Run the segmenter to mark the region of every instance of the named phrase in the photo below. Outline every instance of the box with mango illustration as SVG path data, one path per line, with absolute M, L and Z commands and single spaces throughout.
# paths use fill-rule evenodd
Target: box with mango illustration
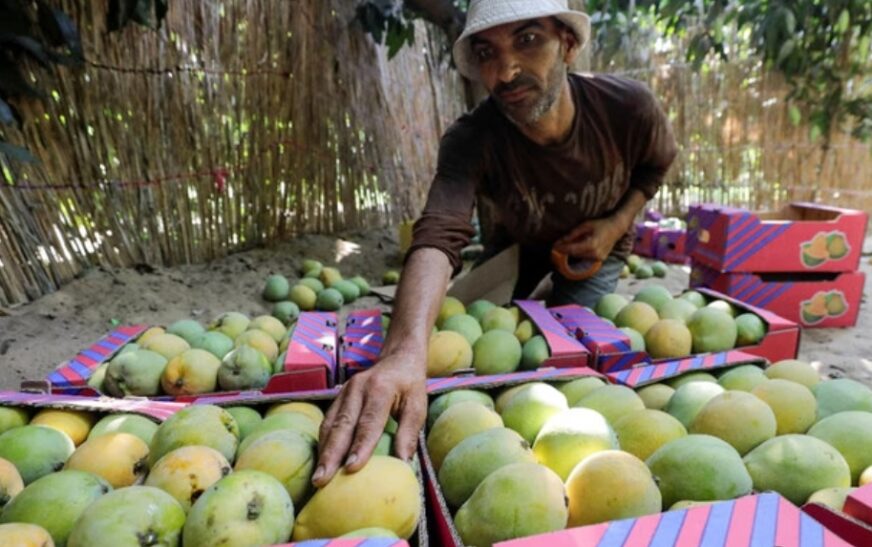
M 720 272 L 840 272 L 855 271 L 858 267 L 869 216 L 863 211 L 846 209 L 811 203 L 793 203 L 776 212 L 754 212 L 720 205 L 706 204 L 691 207 L 688 216 L 687 252 L 695 263 Z
M 856 324 L 865 282 L 865 274 L 861 272 L 847 272 L 835 274 L 793 275 L 738 273 L 723 273 L 695 264 L 691 273 L 691 287 L 708 287 L 758 307 L 763 308 L 806 327 L 849 327 Z

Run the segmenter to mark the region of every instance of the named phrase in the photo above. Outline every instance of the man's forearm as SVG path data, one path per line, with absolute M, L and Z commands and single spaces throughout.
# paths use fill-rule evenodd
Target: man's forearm
M 407 353 L 418 354 L 426 351 L 431 330 L 439 311 L 450 277 L 452 268 L 447 256 L 442 251 L 432 248 L 422 248 L 413 252 L 406 262 L 398 289 L 390 327 L 382 354 L 384 356 Z
M 627 193 L 615 212 L 613 217 L 620 228 L 620 233 L 623 234 L 629 231 L 633 224 L 636 217 L 644 208 L 648 201 L 647 197 L 639 190 L 631 188 Z

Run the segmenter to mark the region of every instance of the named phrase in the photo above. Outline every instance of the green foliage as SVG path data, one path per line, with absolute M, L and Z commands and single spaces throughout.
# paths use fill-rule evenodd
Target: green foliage
M 404 9 L 402 1 L 390 0 L 366 0 L 357 7 L 357 18 L 363 26 L 365 31 L 371 34 L 376 43 L 388 45 L 388 59 L 392 58 L 407 44 L 414 44 L 414 24 L 412 20 L 413 16 L 408 10 Z
M 85 61 L 79 33 L 75 24 L 65 12 L 53 7 L 43 0 L 0 0 L 0 130 L 5 126 L 17 126 L 22 119 L 13 105 L 13 99 L 45 99 L 46 93 L 33 85 L 30 72 L 36 68 L 48 70 L 55 65 L 81 67 Z M 117 30 L 131 21 L 145 25 L 160 24 L 167 12 L 168 0 L 110 0 L 108 25 L 111 30 Z M 0 132 L 0 158 L 24 162 L 37 162 L 36 158 L 26 149 L 6 142 Z
M 687 60 L 699 69 L 713 55 L 726 61 L 745 52 L 735 44 L 748 40 L 744 49 L 764 61 L 767 67 L 782 74 L 791 88 L 787 100 L 802 107 L 792 106 L 789 110 L 790 119 L 798 126 L 805 110 L 812 138 L 823 137 L 823 146 L 827 146 L 832 129 L 851 124 L 853 136 L 863 140 L 872 138 L 872 91 L 864 82 L 872 71 L 872 3 L 865 0 L 797 0 L 793 1 L 749 0 L 703 0 L 699 2 L 672 0 L 629 2 L 613 0 L 596 0 L 588 3 L 599 47 L 614 48 L 614 43 L 607 40 L 616 32 L 626 32 L 620 27 L 626 20 L 643 21 L 646 14 L 652 16 L 659 32 L 667 36 L 687 39 Z

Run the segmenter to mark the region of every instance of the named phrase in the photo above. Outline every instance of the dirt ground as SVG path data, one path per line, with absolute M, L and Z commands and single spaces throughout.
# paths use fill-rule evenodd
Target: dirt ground
M 380 281 L 383 271 L 400 266 L 396 230 L 380 229 L 340 236 L 306 236 L 273 247 L 242 252 L 207 264 L 167 268 L 146 266 L 133 269 L 95 269 L 56 292 L 27 305 L 8 311 L 9 316 L 0 316 L 0 389 L 17 389 L 22 380 L 41 379 L 59 363 L 73 356 L 108 332 L 114 324 L 168 324 L 181 318 L 193 318 L 203 323 L 225 311 L 240 311 L 253 316 L 269 312 L 269 305 L 259 297 L 265 278 L 277 272 L 295 278 L 301 260 L 309 257 L 337 265 L 345 275 L 362 275 L 372 282 Z M 823 375 L 851 377 L 872 386 L 872 309 L 868 301 L 872 264 L 872 241 L 870 237 L 861 263 L 867 279 L 860 321 L 853 329 L 811 329 L 803 331 L 800 358 L 813 362 Z M 688 287 L 688 269 L 672 266 L 664 284 L 674 293 Z M 622 280 L 618 292 L 633 294 L 647 281 Z M 377 305 L 380 301 L 371 296 L 355 303 L 355 308 Z

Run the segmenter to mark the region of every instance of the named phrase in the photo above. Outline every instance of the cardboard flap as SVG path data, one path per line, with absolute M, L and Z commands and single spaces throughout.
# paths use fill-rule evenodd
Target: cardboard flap
M 62 363 L 57 369 L 49 374 L 46 379 L 53 386 L 59 388 L 78 387 L 85 386 L 92 373 L 103 363 L 107 361 L 125 344 L 135 339 L 148 328 L 147 324 L 118 327 L 67 362 Z
M 767 363 L 766 359 L 737 350 L 704 354 L 648 365 L 638 366 L 617 372 L 606 374 L 612 382 L 636 388 L 655 383 L 693 371 L 707 371 L 747 364 L 752 364 L 764 367 Z
M 485 389 L 500 386 L 506 386 L 536 381 L 566 381 L 588 376 L 603 378 L 606 377 L 591 368 L 582 367 L 578 368 L 554 368 L 542 369 L 526 372 L 518 372 L 506 374 L 483 376 L 459 376 L 443 378 L 433 378 L 427 380 L 427 390 L 429 394 L 433 394 L 460 389 Z
M 24 406 L 38 408 L 56 408 L 82 410 L 96 412 L 121 413 L 133 413 L 145 416 L 160 421 L 164 420 L 179 410 L 186 407 L 188 403 L 168 402 L 129 398 L 121 399 L 106 397 L 93 398 L 70 395 L 58 395 L 0 391 L 0 404 L 15 406 Z
M 481 299 L 488 300 L 498 305 L 510 303 L 518 275 L 518 271 L 520 256 L 520 248 L 516 245 L 503 251 L 477 267 L 454 279 L 449 288 L 447 294 L 458 299 L 465 304 Z

